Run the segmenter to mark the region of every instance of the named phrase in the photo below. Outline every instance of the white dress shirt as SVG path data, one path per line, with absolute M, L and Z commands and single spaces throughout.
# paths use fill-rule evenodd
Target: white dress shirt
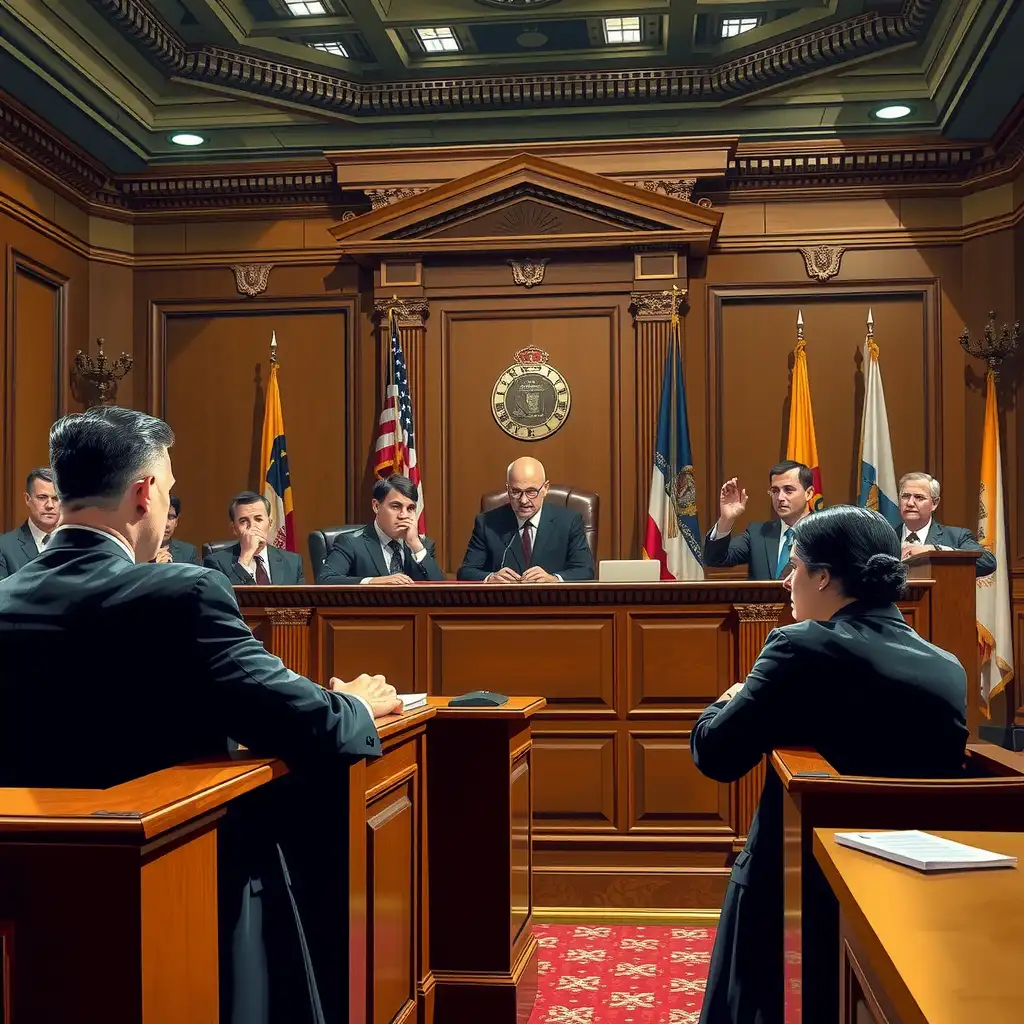
M 385 534 L 374 519 L 373 525 L 381 547 L 385 565 L 390 573 L 390 561 L 392 550 L 390 546 L 392 539 Z M 425 559 L 427 552 L 425 545 L 420 551 L 413 553 L 413 560 L 419 564 Z M 399 555 L 404 566 L 404 551 L 407 545 L 404 540 L 399 540 L 400 550 Z M 374 577 L 366 577 L 360 580 L 360 584 L 365 585 Z
M 37 553 L 42 551 L 46 540 L 51 535 L 44 532 L 37 527 L 30 517 L 27 521 L 29 528 L 37 549 Z
M 927 539 L 932 523 L 932 518 L 920 528 L 911 530 L 904 522 L 902 531 L 901 540 L 902 545 L 908 544 L 908 537 L 910 533 L 916 533 L 918 538 L 917 544 L 924 545 L 929 544 Z M 934 545 L 937 550 L 954 550 L 946 546 Z
M 241 555 L 236 562 L 255 580 L 256 576 L 256 561 L 259 560 L 267 574 L 268 579 L 273 583 L 268 555 L 268 549 L 266 545 L 256 553 L 252 562 L 248 565 L 242 562 Z
M 125 541 L 118 536 L 108 531 L 83 524 L 70 523 L 58 526 L 52 533 L 56 534 L 63 531 L 72 530 L 82 530 L 94 533 L 113 541 L 120 546 L 122 550 L 126 553 L 133 563 L 136 561 L 134 552 Z

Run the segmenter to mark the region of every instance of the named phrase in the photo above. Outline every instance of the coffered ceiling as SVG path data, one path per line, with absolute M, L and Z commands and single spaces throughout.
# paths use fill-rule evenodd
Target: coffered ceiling
M 939 134 L 962 139 L 987 139 L 1024 93 L 1024 4 L 1016 0 L 0 0 L 0 88 L 117 174 L 173 163 L 293 160 L 337 149 L 724 133 L 750 140 Z M 872 113 L 887 100 L 907 103 L 912 113 L 899 123 L 880 122 Z M 184 151 L 169 141 L 180 130 L 202 135 L 202 146 Z

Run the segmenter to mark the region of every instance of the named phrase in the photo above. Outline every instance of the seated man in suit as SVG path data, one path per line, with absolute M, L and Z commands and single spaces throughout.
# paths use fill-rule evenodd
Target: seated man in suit
M 150 567 L 163 538 L 173 476 L 169 451 L 175 437 L 166 423 L 135 410 L 101 407 L 59 419 L 50 431 L 50 452 L 56 486 L 63 498 L 64 520 L 43 552 L 0 588 L 0 787 L 104 788 L 191 760 L 226 754 L 228 736 L 256 751 L 288 760 L 293 779 L 316 777 L 382 752 L 374 720 L 402 709 L 393 689 L 379 676 L 319 686 L 289 670 L 253 636 L 222 573 L 187 564 Z M 220 887 L 220 913 L 226 997 L 237 992 L 246 1005 L 232 1013 L 222 998 L 222 1022 L 323 1020 L 298 911 L 293 909 L 276 820 L 261 812 L 257 823 L 270 836 L 257 847 L 233 846 L 232 871 L 254 871 L 250 884 Z M 41 654 L 56 680 L 74 680 L 79 699 L 61 708 L 53 686 L 37 679 Z M 275 928 L 270 906 L 283 909 L 290 926 Z M 227 866 L 219 840 L 218 871 Z
M 153 562 L 164 564 L 169 563 L 189 563 L 197 566 L 201 564 L 198 550 L 193 544 L 173 538 L 180 516 L 181 501 L 177 496 L 170 496 L 170 505 L 162 544 Z
M 772 521 L 751 523 L 740 537 L 730 537 L 734 523 L 745 511 L 748 499 L 746 491 L 741 489 L 736 478 L 727 481 L 720 491 L 720 517 L 705 539 L 705 565 L 713 567 L 726 567 L 747 564 L 749 580 L 772 580 L 782 578 L 783 570 L 790 561 L 793 527 L 808 514 L 809 503 L 813 496 L 813 474 L 807 466 L 791 460 L 784 460 L 769 470 L 769 492 L 775 517 Z
M 543 465 L 534 458 L 524 457 L 516 460 L 508 466 L 506 484 L 510 503 L 477 516 L 465 556 L 457 574 L 457 579 L 493 583 L 543 583 L 594 580 L 593 556 L 587 543 L 581 514 L 553 505 L 544 505 L 549 485 Z
M 244 491 L 234 496 L 229 507 L 229 515 L 234 533 L 240 541 L 230 548 L 214 552 L 203 560 L 206 567 L 220 569 L 235 585 L 305 585 L 301 556 L 266 544 L 271 526 L 270 501 L 263 496 L 251 491 Z
M 939 504 L 941 492 L 938 480 L 923 471 L 904 474 L 899 483 L 899 509 L 903 525 L 900 532 L 902 557 L 907 558 L 913 555 L 935 550 L 972 550 L 982 552 L 976 563 L 976 577 L 983 577 L 996 571 L 996 557 L 977 542 L 969 529 L 946 526 L 933 519 L 933 513 Z
M 54 486 L 52 471 L 48 468 L 37 468 L 30 472 L 27 479 L 24 500 L 28 510 L 28 518 L 20 527 L 0 536 L 0 579 L 4 579 L 35 558 L 48 542 L 60 519 L 60 501 Z
M 418 488 L 409 478 L 400 474 L 375 481 L 371 505 L 375 517 L 360 534 L 341 534 L 335 541 L 317 577 L 317 583 L 327 585 L 407 585 L 416 581 L 431 580 L 439 581 L 445 578 L 434 558 L 434 541 L 418 534 Z

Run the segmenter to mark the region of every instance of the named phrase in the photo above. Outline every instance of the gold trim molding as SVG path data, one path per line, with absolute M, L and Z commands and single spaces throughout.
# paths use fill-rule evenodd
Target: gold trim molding
M 835 277 L 840 273 L 842 257 L 847 250 L 847 246 L 837 245 L 823 245 L 808 247 L 800 247 L 799 251 L 803 257 L 808 277 L 823 283 Z
M 393 308 L 397 309 L 399 327 L 416 328 L 424 329 L 429 312 L 429 301 L 424 298 L 404 298 L 400 299 L 377 299 L 374 303 L 374 313 L 380 322 L 386 322 L 389 310 Z
M 236 288 L 239 293 L 253 298 L 265 291 L 268 285 L 270 271 L 272 270 L 274 264 L 233 264 L 230 268 L 234 273 Z

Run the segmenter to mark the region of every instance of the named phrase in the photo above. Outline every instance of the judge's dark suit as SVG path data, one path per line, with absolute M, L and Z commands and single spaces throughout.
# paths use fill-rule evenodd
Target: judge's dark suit
M 305 585 L 305 580 L 301 556 L 293 552 L 288 552 L 273 546 L 267 546 L 271 581 L 272 585 Z M 205 567 L 219 569 L 235 585 L 254 585 L 254 577 L 238 564 L 240 545 L 236 544 L 229 548 L 216 551 L 206 557 L 203 563 Z
M 996 570 L 996 557 L 980 545 L 969 529 L 943 525 L 933 519 L 930 524 L 925 543 L 931 545 L 959 550 L 969 550 L 982 552 L 976 563 L 976 577 L 988 576 Z M 902 544 L 903 530 L 902 526 L 897 532 Z
M 27 521 L 15 530 L 0 535 L 0 579 L 6 578 L 26 564 L 37 557 L 38 551 Z
M 385 559 L 380 539 L 372 522 L 359 534 L 342 534 L 337 537 L 317 577 L 317 583 L 325 585 L 358 585 L 364 578 L 390 575 L 390 569 Z M 427 537 L 420 537 L 427 555 L 418 563 L 407 545 L 403 545 L 403 572 L 414 580 L 427 580 L 442 581 L 446 578 L 437 565 L 434 555 L 435 543 Z
M 370 716 L 360 701 L 322 688 L 288 670 L 256 640 L 241 616 L 228 581 L 221 573 L 187 564 L 137 565 L 114 540 L 84 529 L 66 529 L 56 534 L 41 554 L 0 587 L 0 786 L 102 788 L 190 760 L 225 754 L 228 736 L 251 748 L 285 757 L 294 771 L 285 784 L 310 776 L 330 777 L 349 760 L 380 754 L 380 741 Z M 313 1010 L 315 981 L 303 943 L 302 918 L 292 901 L 306 898 L 286 883 L 282 852 L 290 840 L 277 830 L 275 786 L 249 795 L 259 807 L 244 821 L 230 815 L 220 836 L 222 951 L 222 1020 L 238 1024 L 321 1020 Z M 316 896 L 337 911 L 337 884 L 323 885 Z
M 740 536 L 732 534 L 714 540 L 710 540 L 710 531 L 706 537 L 704 549 L 705 565 L 713 567 L 730 567 L 742 564 L 748 564 L 748 576 L 750 580 L 772 580 L 776 578 L 782 520 L 776 519 L 768 522 L 752 522 Z
M 775 747 L 812 746 L 842 774 L 911 778 L 940 778 L 960 775 L 966 740 L 966 673 L 955 657 L 918 637 L 894 605 L 873 609 L 854 602 L 825 622 L 807 621 L 772 630 L 741 692 L 729 701 L 712 704 L 700 715 L 691 735 L 691 752 L 700 772 L 723 783 L 739 779 Z M 783 1018 L 782 788 L 777 776 L 770 769 L 745 847 L 735 860 L 719 923 L 701 1017 L 701 1024 L 779 1024 Z M 804 963 L 804 983 L 834 984 L 834 965 L 826 964 L 819 973 Z
M 510 505 L 506 504 L 477 516 L 465 556 L 457 574 L 458 580 L 481 581 L 504 566 L 510 566 L 521 574 L 531 566 L 540 566 L 550 574 L 559 575 L 566 581 L 594 580 L 594 564 L 580 514 L 556 505 L 545 504 L 542 509 L 540 524 L 532 539 L 532 559 L 526 562 L 517 518 Z

